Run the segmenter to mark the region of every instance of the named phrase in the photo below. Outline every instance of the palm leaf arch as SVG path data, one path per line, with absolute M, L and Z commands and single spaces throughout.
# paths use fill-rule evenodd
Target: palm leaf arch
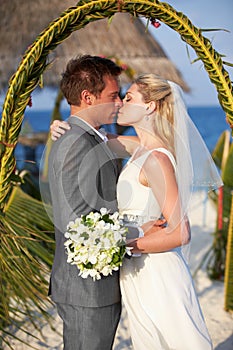
M 210 41 L 202 35 L 202 31 L 193 25 L 189 19 L 182 13 L 177 11 L 167 3 L 163 3 L 158 1 L 138 0 L 133 1 L 123 0 L 104 0 L 88 1 L 82 0 L 78 2 L 77 6 L 71 7 L 61 14 L 59 18 L 55 20 L 40 34 L 32 45 L 27 49 L 17 70 L 10 81 L 3 107 L 0 135 L 0 156 L 1 160 L 0 177 L 0 210 L 3 211 L 7 201 L 11 187 L 11 177 L 15 168 L 14 149 L 17 143 L 18 136 L 20 131 L 25 109 L 29 101 L 31 93 L 39 83 L 42 75 L 47 65 L 47 57 L 50 52 L 73 32 L 80 29 L 90 22 L 106 18 L 110 21 L 112 16 L 118 12 L 128 12 L 134 17 L 141 16 L 151 19 L 156 19 L 161 21 L 180 34 L 182 40 L 183 40 L 195 50 L 198 57 L 202 61 L 211 81 L 216 87 L 220 104 L 225 112 L 231 126 L 233 122 L 233 101 L 232 86 L 228 72 L 224 69 L 221 55 L 216 52 L 212 46 Z

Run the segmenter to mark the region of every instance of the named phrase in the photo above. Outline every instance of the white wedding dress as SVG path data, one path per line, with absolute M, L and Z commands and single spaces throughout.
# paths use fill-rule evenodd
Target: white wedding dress
M 188 266 L 182 256 L 180 247 L 167 252 L 148 254 L 143 254 L 139 257 L 133 257 L 129 259 L 125 259 L 120 274 L 120 282 L 123 301 L 127 311 L 132 341 L 134 350 L 208 350 L 212 349 L 211 341 L 204 321 Z M 117 189 L 119 212 L 130 220 L 136 220 L 140 225 L 144 222 L 158 219 L 161 215 L 160 209 L 151 189 L 139 183 L 140 169 L 151 151 L 148 151 L 136 160 L 130 159 L 119 177 Z M 168 156 L 174 167 L 176 167 L 174 159 L 170 152 L 163 148 L 155 149 L 164 153 Z

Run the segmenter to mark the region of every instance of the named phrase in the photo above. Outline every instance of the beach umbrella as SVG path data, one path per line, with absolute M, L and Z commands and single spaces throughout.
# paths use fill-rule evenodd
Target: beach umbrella
M 139 18 L 133 18 L 128 13 L 115 14 L 111 22 L 107 19 L 102 19 L 88 24 L 83 28 L 75 32 L 58 46 L 49 56 L 49 61 L 53 62 L 43 75 L 44 86 L 57 87 L 59 83 L 61 75 L 69 59 L 79 54 L 103 55 L 109 57 L 114 57 L 119 59 L 125 67 L 129 67 L 137 74 L 144 72 L 151 72 L 162 76 L 177 83 L 187 92 L 189 88 L 178 70 L 172 62 L 172 57 L 169 59 L 164 50 Z M 70 6 L 76 5 L 77 1 L 67 0 L 62 1 L 56 0 L 45 1 L 39 0 L 33 2 L 29 0 L 0 0 L 1 11 L 0 22 L 0 89 L 6 88 L 10 77 L 16 70 L 24 52 L 28 48 L 43 29 L 47 27 L 52 20 L 59 17 L 60 13 Z M 122 74 L 122 83 L 126 83 L 130 81 L 131 77 L 126 74 Z

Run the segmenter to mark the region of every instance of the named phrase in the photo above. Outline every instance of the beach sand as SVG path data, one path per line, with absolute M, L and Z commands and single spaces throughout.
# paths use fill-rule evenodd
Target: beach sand
M 223 282 L 210 280 L 207 275 L 204 267 L 202 267 L 195 276 L 195 284 L 199 299 L 209 332 L 213 342 L 215 350 L 233 350 L 233 313 L 224 311 L 224 286 Z M 216 221 L 216 210 L 212 202 L 208 199 L 206 193 L 199 192 L 194 195 L 192 203 L 192 208 L 190 214 L 190 219 L 192 227 L 192 240 L 190 256 L 190 268 L 193 273 L 211 244 L 213 239 L 212 232 L 214 232 Z M 15 340 L 11 340 L 11 344 L 14 350 L 28 350 L 34 347 L 38 349 L 62 350 L 62 324 L 56 313 L 56 309 L 50 306 L 49 311 L 54 317 L 53 327 L 56 331 L 52 331 L 49 325 L 43 322 L 39 323 L 40 332 L 34 330 L 30 324 L 25 323 L 25 329 L 38 338 L 34 338 L 20 331 L 15 334 L 19 337 L 22 338 L 30 344 L 30 347 Z M 132 349 L 131 344 L 127 317 L 124 307 L 121 319 L 118 329 L 114 345 L 113 350 L 128 350 Z M 3 349 L 10 349 L 6 345 Z

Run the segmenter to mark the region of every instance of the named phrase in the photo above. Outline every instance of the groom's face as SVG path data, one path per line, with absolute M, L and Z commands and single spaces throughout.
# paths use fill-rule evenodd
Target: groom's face
M 119 83 L 117 79 L 112 77 L 111 77 L 106 76 L 104 80 L 105 80 L 105 87 L 103 91 L 101 93 L 99 97 L 97 97 L 93 96 L 92 106 L 93 108 L 94 113 L 94 117 L 98 119 L 99 125 L 104 124 L 110 124 L 114 122 L 118 111 L 122 104 L 121 100 L 119 96 Z

